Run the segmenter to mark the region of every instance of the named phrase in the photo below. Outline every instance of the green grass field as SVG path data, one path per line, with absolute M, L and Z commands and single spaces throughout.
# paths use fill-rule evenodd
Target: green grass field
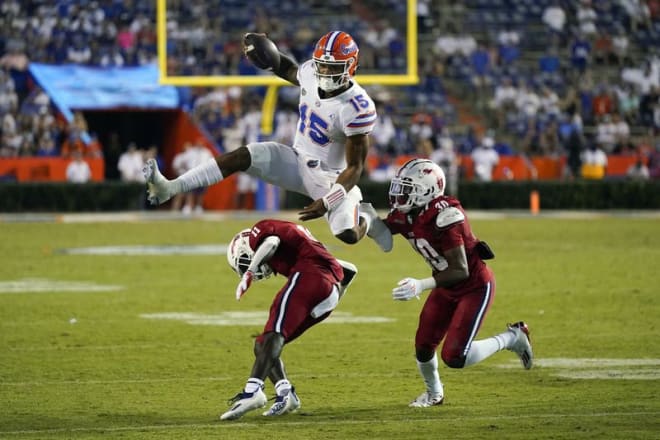
M 306 225 L 338 257 L 356 263 L 361 272 L 329 322 L 316 327 L 284 349 L 283 358 L 303 405 L 298 413 L 268 420 L 255 411 L 234 422 L 220 422 L 217 416 L 227 408 L 226 401 L 241 389 L 252 365 L 252 340 L 260 331 L 273 295 L 284 281 L 279 276 L 254 285 L 239 304 L 233 297 L 237 279 L 222 255 L 104 255 L 71 253 L 71 249 L 112 246 L 225 245 L 235 232 L 254 223 L 251 219 L 88 223 L 0 223 L 1 260 L 0 269 L 0 439 L 120 439 L 429 439 L 648 439 L 660 437 L 660 293 L 658 277 L 660 258 L 660 222 L 659 218 L 608 217 L 573 219 L 515 217 L 471 220 L 477 236 L 488 241 L 498 257 L 490 263 L 497 276 L 497 295 L 479 337 L 502 331 L 507 322 L 524 319 L 530 324 L 537 362 L 533 369 L 525 372 L 512 352 L 500 352 L 481 364 L 462 370 L 440 369 L 447 399 L 442 407 L 411 409 L 406 404 L 424 390 L 413 356 L 413 338 L 422 301 L 392 302 L 391 289 L 403 276 L 429 276 L 425 264 L 399 236 L 392 254 L 382 254 L 370 239 L 350 247 L 332 237 L 322 219 Z

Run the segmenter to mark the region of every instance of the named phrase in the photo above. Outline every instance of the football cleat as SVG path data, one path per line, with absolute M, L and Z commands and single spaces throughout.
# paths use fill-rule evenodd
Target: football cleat
M 427 391 L 423 393 L 409 404 L 409 407 L 416 407 L 418 408 L 436 406 L 442 404 L 444 400 L 444 396 L 440 393 L 436 394 L 432 394 Z
M 507 324 L 507 328 L 517 336 L 515 340 L 509 349 L 518 355 L 524 368 L 529 370 L 533 364 L 533 353 L 527 324 L 521 321 L 513 324 Z
M 162 204 L 171 198 L 174 194 L 171 188 L 171 184 L 160 172 L 157 164 L 154 159 L 148 159 L 142 170 L 147 184 L 148 200 L 152 205 Z
M 373 239 L 384 252 L 388 252 L 392 250 L 393 244 L 392 234 L 391 233 L 374 208 L 371 203 L 360 203 L 360 210 L 370 218 L 370 225 L 366 235 Z
M 220 420 L 234 420 L 239 418 L 246 413 L 255 409 L 265 406 L 268 399 L 261 388 L 252 393 L 242 392 L 237 394 L 234 398 L 230 399 L 231 408 L 220 416 Z
M 301 406 L 301 402 L 299 398 L 295 392 L 295 388 L 292 387 L 290 391 L 286 395 L 280 396 L 275 396 L 275 403 L 271 406 L 269 410 L 263 413 L 263 416 L 278 416 L 283 415 L 287 413 L 294 412 Z

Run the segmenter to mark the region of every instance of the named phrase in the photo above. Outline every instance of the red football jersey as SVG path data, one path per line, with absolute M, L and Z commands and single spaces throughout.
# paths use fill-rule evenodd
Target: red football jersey
M 465 248 L 470 275 L 468 279 L 450 288 L 449 290 L 458 291 L 486 282 L 489 276 L 486 266 L 477 253 L 476 247 L 478 240 L 473 233 L 464 210 L 459 201 L 451 196 L 441 196 L 431 201 L 417 216 L 405 214 L 395 210 L 390 212 L 385 221 L 392 234 L 400 234 L 406 238 L 415 251 L 419 253 L 431 267 L 433 273 L 447 269 L 447 262 L 444 257 L 444 252 L 461 245 Z M 463 214 L 464 219 L 442 227 L 438 226 L 437 221 L 438 215 L 450 206 L 457 209 Z
M 249 243 L 252 249 L 256 250 L 260 243 L 268 236 L 276 236 L 280 238 L 280 244 L 275 253 L 266 263 L 277 273 L 288 276 L 295 272 L 306 272 L 311 269 L 316 271 L 320 269 L 330 271 L 337 281 L 341 281 L 343 277 L 343 270 L 337 261 L 319 241 L 304 227 L 298 224 L 286 221 L 268 219 L 260 221 L 253 226 L 250 232 Z

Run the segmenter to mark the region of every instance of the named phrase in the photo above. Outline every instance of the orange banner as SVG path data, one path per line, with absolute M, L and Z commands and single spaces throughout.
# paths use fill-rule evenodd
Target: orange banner
M 72 161 L 71 159 L 46 157 L 22 157 L 18 158 L 4 158 L 0 159 L 0 177 L 4 180 L 14 180 L 19 182 L 38 181 L 66 181 L 66 169 L 68 164 Z M 104 181 L 105 167 L 103 158 L 95 158 L 93 159 L 85 159 L 91 169 L 91 181 Z

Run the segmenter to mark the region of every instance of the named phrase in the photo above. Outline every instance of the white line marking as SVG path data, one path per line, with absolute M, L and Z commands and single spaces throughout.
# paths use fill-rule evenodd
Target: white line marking
M 208 244 L 206 245 L 145 245 L 123 246 L 86 247 L 58 249 L 58 253 L 73 255 L 122 255 L 126 256 L 145 255 L 226 255 L 227 245 L 218 245 Z
M 260 422 L 240 422 L 224 423 L 220 422 L 201 424 L 181 424 L 147 425 L 112 427 L 101 427 L 59 428 L 35 430 L 0 431 L 0 435 L 51 434 L 59 433 L 102 432 L 156 431 L 189 429 L 237 429 L 261 427 L 265 426 L 264 420 L 256 419 Z M 633 411 L 629 412 L 615 412 L 578 414 L 574 413 L 554 414 L 545 413 L 522 415 L 465 416 L 452 415 L 452 421 L 478 421 L 501 420 L 546 419 L 568 418 L 579 419 L 607 418 L 618 417 L 624 418 L 637 417 L 660 416 L 660 411 L 640 412 Z M 412 418 L 405 415 L 399 418 L 353 420 L 334 418 L 323 420 L 314 420 L 306 417 L 306 421 L 278 420 L 277 426 L 287 426 L 291 427 L 317 425 L 345 425 L 349 426 L 371 424 L 393 424 L 410 423 L 417 424 L 421 422 L 438 424 L 438 417 Z M 405 409 L 409 411 L 415 411 L 415 409 Z
M 237 311 L 233 312 L 223 312 L 215 315 L 194 313 L 190 312 L 180 312 L 145 314 L 139 316 L 146 319 L 155 319 L 176 320 L 185 322 L 191 325 L 239 326 L 249 326 L 264 325 L 268 318 L 268 312 L 264 311 L 246 311 L 242 312 Z M 378 316 L 353 316 L 353 314 L 348 312 L 339 312 L 335 311 L 330 317 L 322 322 L 335 324 L 340 323 L 385 323 L 394 322 L 396 319 Z
M 82 292 L 86 293 L 97 292 L 108 292 L 121 290 L 125 287 L 117 285 L 101 285 L 93 282 L 79 281 L 62 281 L 38 278 L 25 278 L 23 279 L 0 282 L 0 294 L 29 293 L 77 292 Z

